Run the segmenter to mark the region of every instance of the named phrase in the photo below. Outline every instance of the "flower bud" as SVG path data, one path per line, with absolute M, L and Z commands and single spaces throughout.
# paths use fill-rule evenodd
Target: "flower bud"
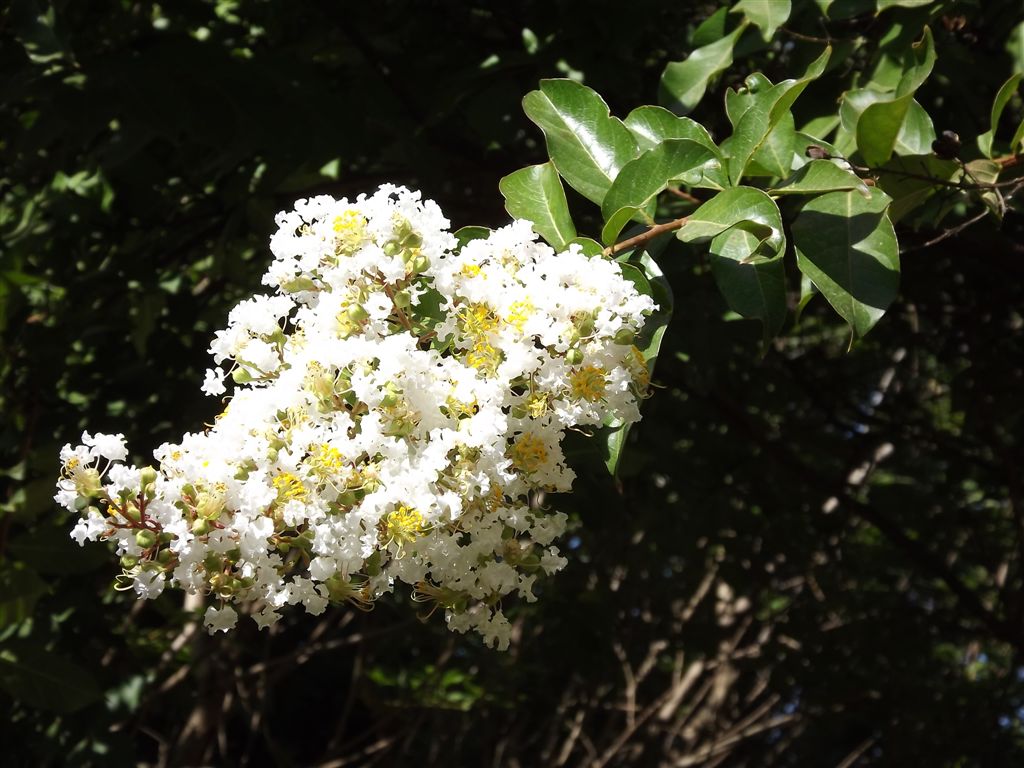
M 207 534 L 211 528 L 209 521 L 203 518 L 198 518 L 192 523 L 191 530 L 193 534 L 200 536 Z
M 582 363 L 584 359 L 584 353 L 577 346 L 567 351 L 565 358 L 570 365 L 578 365 Z
M 131 569 L 138 565 L 138 558 L 134 556 L 130 555 L 123 555 L 120 559 L 120 563 L 123 568 L 127 569 Z
M 355 304 L 348 308 L 347 312 L 348 318 L 354 322 L 359 323 L 367 319 L 369 315 L 361 305 Z
M 157 540 L 157 536 L 155 532 L 148 529 L 137 531 L 135 539 L 137 545 L 144 550 L 153 546 Z
M 143 488 L 156 482 L 158 474 L 156 469 L 150 466 L 142 468 L 140 475 Z
M 395 306 L 402 309 L 407 308 L 411 305 L 411 296 L 409 292 L 403 290 L 394 294 L 393 301 Z
M 237 367 L 231 373 L 232 379 L 237 384 L 243 384 L 251 382 L 253 378 L 252 374 L 246 369 L 241 367 Z
M 581 337 L 588 337 L 594 332 L 595 322 L 594 316 L 588 313 L 578 318 L 574 324 L 578 330 Z
M 614 338 L 614 343 L 626 346 L 632 345 L 635 339 L 635 334 L 630 328 L 621 328 L 616 334 Z

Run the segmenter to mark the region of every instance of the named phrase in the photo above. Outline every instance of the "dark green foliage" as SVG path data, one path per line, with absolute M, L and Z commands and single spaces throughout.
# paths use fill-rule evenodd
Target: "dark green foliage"
M 14 0 L 0 15 L 0 499 L 0 754 L 4 765 L 439 765 L 1012 766 L 1024 763 L 1024 318 L 1024 221 L 1010 185 L 1019 174 L 1022 104 L 1012 73 L 1024 70 L 1020 2 L 796 0 L 786 15 L 751 0 L 730 13 L 718 3 L 608 2 L 441 3 L 117 2 Z M 576 493 L 547 501 L 572 516 L 565 572 L 538 585 L 539 603 L 512 607 L 519 638 L 504 656 L 445 630 L 439 614 L 417 623 L 403 593 L 368 614 L 337 608 L 318 618 L 290 614 L 271 635 L 244 621 L 231 636 L 194 634 L 196 609 L 171 592 L 148 604 L 113 589 L 112 557 L 101 544 L 80 548 L 66 537 L 71 524 L 51 500 L 59 447 L 88 428 L 124 433 L 141 452 L 200 428 L 220 409 L 199 392 L 208 341 L 236 301 L 258 290 L 274 213 L 309 193 L 355 196 L 386 181 L 409 184 L 438 200 L 456 227 L 503 224 L 505 195 L 526 194 L 551 217 L 544 236 L 619 241 L 643 231 L 629 223 L 683 216 L 739 178 L 774 193 L 767 226 L 753 204 L 728 212 L 740 228 L 649 243 L 674 293 L 675 313 L 662 341 L 653 394 L 609 476 L 592 442 L 576 453 Z M 615 163 L 657 168 L 665 178 L 601 182 L 571 143 L 551 155 L 567 183 L 568 219 L 549 166 L 497 186 L 520 167 L 548 162 L 544 136 L 519 107 L 527 93 L 585 88 L 539 81 L 580 75 L 622 121 L 604 125 L 623 150 Z M 887 272 L 861 307 L 824 279 L 820 291 L 852 325 L 858 340 L 799 273 L 807 240 L 844 241 L 835 206 L 850 201 L 865 236 L 883 229 L 882 190 L 902 248 L 898 291 L 884 258 L 859 266 Z M 875 190 L 833 165 L 788 176 L 787 157 L 811 145 L 848 156 Z M 931 137 L 955 130 L 972 179 L 955 158 L 932 155 Z M 682 159 L 725 151 L 723 171 L 687 176 Z M 735 89 L 757 71 L 773 96 L 748 99 Z M 815 79 L 801 80 L 828 40 L 833 51 Z M 937 56 L 932 67 L 918 42 L 927 24 Z M 829 274 L 838 263 L 809 248 L 805 257 Z M 649 106 L 660 93 L 687 121 Z M 558 112 L 532 94 L 531 116 Z M 719 45 L 682 68 L 690 50 Z

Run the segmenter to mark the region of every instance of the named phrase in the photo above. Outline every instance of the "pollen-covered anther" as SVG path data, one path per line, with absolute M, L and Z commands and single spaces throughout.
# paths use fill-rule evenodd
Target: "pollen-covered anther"
M 574 370 L 569 374 L 571 394 L 574 399 L 592 402 L 598 402 L 604 398 L 607 385 L 607 371 L 599 366 L 588 365 Z

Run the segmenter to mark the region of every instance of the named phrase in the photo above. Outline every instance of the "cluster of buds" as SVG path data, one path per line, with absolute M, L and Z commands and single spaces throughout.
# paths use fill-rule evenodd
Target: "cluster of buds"
M 501 601 L 514 593 L 531 602 L 538 573 L 554 573 L 567 563 L 553 542 L 564 531 L 566 518 L 537 504 L 537 491 L 570 491 L 574 475 L 565 464 L 561 442 L 567 429 L 635 421 L 649 382 L 647 366 L 633 342 L 654 304 L 625 279 L 615 261 L 587 257 L 575 245 L 558 254 L 537 239 L 528 222 L 518 221 L 459 248 L 438 206 L 403 188 L 388 186 L 352 202 L 324 196 L 299 201 L 294 210 L 279 214 L 265 283 L 276 291 L 238 303 L 209 348 L 218 366 L 206 372 L 203 391 L 225 396 L 229 376 L 235 387 L 212 427 L 155 450 L 158 468 L 129 466 L 122 435 L 85 435 L 79 447 L 64 446 L 56 500 L 80 517 L 71 535 L 78 541 L 105 539 L 115 542 L 123 570 L 120 582 L 146 599 L 160 594 L 167 584 L 212 596 L 204 621 L 211 632 L 234 627 L 239 608 L 265 628 L 291 603 L 317 615 L 334 602 L 366 608 L 401 581 L 411 586 L 414 598 L 442 609 L 451 630 L 476 630 L 495 648 L 508 647 L 510 628 Z

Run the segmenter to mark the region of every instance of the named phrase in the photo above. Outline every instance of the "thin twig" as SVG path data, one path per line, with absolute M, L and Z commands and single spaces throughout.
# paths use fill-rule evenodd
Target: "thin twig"
M 645 232 L 623 241 L 604 249 L 603 256 L 613 256 L 621 252 L 643 244 L 656 237 L 667 232 L 678 230 L 688 221 L 689 217 L 687 216 L 666 223 L 658 224 L 653 226 Z

